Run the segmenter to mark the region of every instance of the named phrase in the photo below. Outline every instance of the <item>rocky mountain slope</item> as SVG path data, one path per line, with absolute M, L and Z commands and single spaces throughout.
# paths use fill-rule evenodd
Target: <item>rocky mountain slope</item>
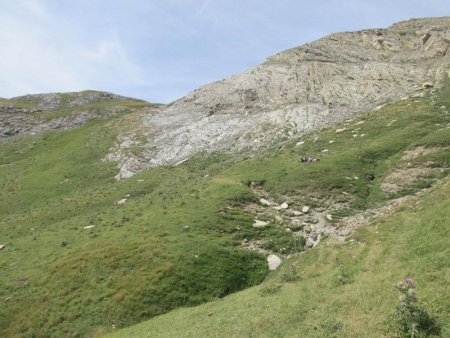
M 252 68 L 245 72 L 202 87 L 156 112 L 147 115 L 142 122 L 144 140 L 137 141 L 134 135 L 120 139 L 125 144 L 114 149 L 110 158 L 118 161 L 121 172 L 117 177 L 128 177 L 141 169 L 164 164 L 175 164 L 201 151 L 213 152 L 218 151 L 231 152 L 260 149 L 300 135 L 306 132 L 332 125 L 374 109 L 386 103 L 406 97 L 424 95 L 424 90 L 440 86 L 448 75 L 450 60 L 450 16 L 441 18 L 415 19 L 396 24 L 386 29 L 371 29 L 354 32 L 332 34 L 311 43 L 279 53 L 262 64 Z M 126 145 L 140 146 L 143 150 L 139 158 L 128 154 Z
M 130 110 L 130 108 L 138 108 L 151 105 L 143 101 L 105 92 L 93 91 L 82 91 L 84 92 L 64 93 L 58 93 L 27 95 L 8 99 L 0 99 L 0 139 L 19 134 L 30 134 L 34 135 L 47 130 L 69 130 L 79 126 L 93 119 L 105 119 Z
M 204 87 L 165 107 L 101 92 L 32 95 L 0 101 L 0 211 L 0 337 L 97 337 L 151 318 L 155 319 L 128 331 L 117 331 L 116 337 L 169 336 L 273 336 L 362 337 L 399 336 L 397 328 L 385 327 L 399 297 L 391 286 L 406 276 L 418 281 L 420 298 L 444 334 L 449 333 L 448 256 L 450 133 L 449 18 L 411 20 L 386 29 L 337 34 L 275 56 L 247 72 Z

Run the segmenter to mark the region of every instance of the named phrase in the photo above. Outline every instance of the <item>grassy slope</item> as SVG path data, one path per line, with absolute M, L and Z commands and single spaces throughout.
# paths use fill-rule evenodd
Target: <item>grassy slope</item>
M 448 316 L 450 308 L 449 265 L 450 246 L 448 225 L 450 216 L 450 183 L 448 179 L 421 199 L 405 204 L 399 213 L 389 217 L 384 217 L 368 227 L 361 229 L 345 243 L 335 243 L 329 240 L 314 249 L 294 257 L 284 264 L 281 271 L 272 274 L 262 285 L 245 290 L 211 303 L 188 309 L 180 309 L 130 328 L 118 331 L 110 337 L 380 337 L 390 332 L 386 322 L 393 313 L 400 293 L 393 287 L 396 282 L 407 276 L 414 278 L 418 284 L 418 296 L 427 310 L 438 318 L 443 328 L 442 337 L 450 333 L 450 320 Z M 289 273 L 288 263 L 297 263 L 301 280 L 293 282 L 283 282 L 282 273 Z M 281 285 L 280 290 L 271 294 L 263 291 Z
M 5 306 L 1 307 L 0 326 L 4 336 L 35 334 L 39 336 L 84 335 L 95 330 L 97 326 L 128 325 L 185 304 L 197 304 L 259 282 L 266 273 L 264 259 L 248 252 L 235 250 L 237 241 L 233 237 L 237 222 L 250 223 L 251 219 L 238 210 L 223 218 L 216 210 L 233 199 L 249 195 L 245 186 L 218 181 L 206 184 L 200 167 L 194 176 L 187 168 L 160 168 L 123 182 L 115 182 L 112 178 L 116 170 L 113 165 L 100 161 L 114 139 L 115 120 L 104 126 L 104 121 L 93 121 L 78 129 L 64 133 L 48 133 L 30 138 L 13 138 L 3 145 L 1 150 L 0 201 L 0 236 L 2 243 L 8 245 L 1 251 L 0 266 L 4 272 L 0 277 L 2 285 L 1 298 Z M 113 204 L 127 194 L 132 195 L 126 205 L 118 207 Z M 94 224 L 95 228 L 89 230 L 82 227 Z
M 109 113 L 116 108 L 121 113 L 130 113 L 134 108 L 156 107 L 160 105 L 144 101 L 131 99 L 116 100 L 108 99 L 96 101 L 89 103 L 80 105 L 72 106 L 71 101 L 76 99 L 76 96 L 82 97 L 84 95 L 89 95 L 91 91 L 82 91 L 82 92 L 70 94 L 66 93 L 62 93 L 58 94 L 62 101 L 58 107 L 59 108 L 29 113 L 35 117 L 44 120 L 50 120 L 63 117 L 76 116 L 78 113 L 87 111 L 99 113 Z M 41 98 L 35 98 L 26 96 L 10 99 L 6 99 L 0 98 L 0 104 L 10 104 L 19 108 L 32 109 L 36 107 L 36 105 L 40 103 Z
M 184 305 L 195 305 L 260 282 L 266 273 L 264 258 L 235 248 L 243 238 L 266 239 L 268 248 L 276 252 L 286 248 L 293 252 L 302 248 L 283 229 L 274 225 L 258 230 L 251 227 L 252 219 L 238 204 L 256 198 L 241 181 L 265 181 L 264 188 L 281 201 L 288 195 L 302 195 L 308 203 L 306 191 L 317 195 L 339 197 L 344 190 L 353 196 L 353 203 L 343 214 L 377 204 L 391 197 L 380 190 L 380 182 L 391 170 L 407 165 L 402 159 L 403 151 L 418 146 L 450 146 L 449 116 L 437 108 L 442 104 L 450 105 L 447 97 L 433 106 L 427 99 L 420 102 L 403 101 L 367 116 L 364 123 L 341 133 L 330 130 L 307 136 L 303 147 L 288 146 L 268 151 L 263 157 L 240 160 L 219 156 L 199 156 L 177 167 L 164 167 L 148 171 L 123 182 L 114 182 L 114 166 L 101 161 L 117 135 L 117 127 L 124 123 L 123 116 L 104 121 L 92 121 L 80 128 L 66 133 L 49 132 L 35 137 L 13 137 L 0 146 L 0 244 L 8 245 L 0 252 L 1 283 L 4 287 L 0 291 L 0 331 L 7 336 L 72 336 L 106 332 L 113 326 L 126 326 Z M 300 265 L 313 276 L 318 265 L 325 267 L 323 273 L 311 279 L 312 285 L 329 285 L 337 266 L 350 263 L 333 248 L 327 253 L 309 253 L 300 259 L 310 259 Z M 412 165 L 444 167 L 450 164 L 450 151 L 443 149 L 439 152 L 411 160 Z M 227 303 L 239 296 L 248 295 L 249 301 L 235 306 L 249 306 L 254 302 L 266 301 L 255 288 L 221 302 Z M 298 158 L 304 154 L 320 155 L 323 161 L 314 165 L 299 165 Z M 427 177 L 398 195 L 404 194 L 430 185 L 437 177 Z M 265 315 L 278 316 L 275 311 L 244 320 L 256 324 L 265 322 Z M 319 297 L 314 289 L 305 288 L 302 298 L 310 299 L 316 309 L 314 297 Z M 280 292 L 294 301 L 288 290 L 301 284 L 287 284 Z M 128 194 L 132 195 L 124 206 L 118 207 L 113 203 Z M 172 316 L 189 316 L 197 309 L 176 311 Z M 295 321 L 306 312 L 292 310 L 290 318 Z M 375 175 L 374 182 L 363 179 L 367 172 Z M 352 138 L 353 130 L 358 128 L 357 133 L 366 135 Z M 149 323 L 167 330 L 157 320 Z M 345 178 L 355 176 L 362 178 L 357 180 Z M 173 324 L 174 329 L 187 329 Z M 224 330 L 212 325 L 211 330 Z M 83 229 L 88 225 L 96 225 L 91 229 Z
M 281 270 L 271 274 L 261 286 L 251 288 L 220 300 L 193 308 L 180 309 L 130 328 L 119 331 L 111 337 L 191 337 L 206 336 L 237 337 L 249 336 L 362 337 L 379 337 L 393 330 L 387 323 L 396 306 L 398 293 L 392 285 L 407 276 L 417 279 L 419 296 L 426 308 L 437 317 L 443 328 L 442 336 L 450 333 L 449 309 L 449 236 L 450 210 L 449 199 L 450 183 L 445 178 L 432 192 L 403 206 L 401 213 L 379 219 L 376 223 L 359 231 L 343 244 L 328 240 L 315 249 L 298 255 L 284 264 Z M 266 190 L 279 197 L 280 202 L 287 196 L 307 195 L 302 199 L 309 203 L 308 194 L 337 197 L 343 192 L 351 192 L 354 199 L 349 209 L 336 217 L 352 213 L 356 210 L 377 205 L 388 199 L 401 196 L 429 186 L 446 175 L 448 171 L 416 181 L 414 185 L 394 194 L 384 193 L 380 187 L 382 180 L 394 170 L 415 167 L 448 167 L 450 162 L 450 116 L 436 107 L 450 104 L 450 90 L 447 86 L 433 107 L 428 99 L 418 101 L 409 100 L 396 103 L 364 118 L 364 123 L 351 127 L 357 120 L 347 125 L 348 130 L 338 134 L 333 130 L 325 130 L 305 138 L 306 143 L 302 148 L 290 147 L 273 151 L 272 155 L 241 162 L 221 172 L 219 176 L 245 181 L 262 181 Z M 439 152 L 410 159 L 403 159 L 404 152 L 419 146 L 439 147 Z M 319 154 L 323 161 L 313 166 L 298 166 L 298 157 L 306 154 Z M 286 282 L 290 262 L 299 266 L 301 281 Z M 347 179 L 356 176 L 363 178 L 369 173 L 375 176 L 375 181 Z

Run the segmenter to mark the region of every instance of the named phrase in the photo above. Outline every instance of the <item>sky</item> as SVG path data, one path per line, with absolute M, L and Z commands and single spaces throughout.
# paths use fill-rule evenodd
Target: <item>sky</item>
M 396 22 L 410 18 L 450 15 L 450 0 L 315 0 L 311 1 L 293 0 L 0 0 L 0 97 L 8 98 L 26 94 L 75 91 L 90 89 L 106 91 L 154 102 L 168 103 L 207 83 L 219 80 L 247 69 L 262 62 L 268 57 L 286 49 L 298 46 L 334 32 L 359 30 L 364 28 L 387 27 Z

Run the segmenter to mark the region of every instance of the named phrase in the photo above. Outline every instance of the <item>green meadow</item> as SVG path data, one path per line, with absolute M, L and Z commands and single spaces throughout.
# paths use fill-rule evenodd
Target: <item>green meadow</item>
M 378 337 L 390 331 L 387 320 L 397 301 L 396 290 L 391 286 L 403 277 L 410 276 L 418 281 L 418 296 L 449 332 L 448 264 L 449 185 L 446 178 L 450 161 L 450 114 L 439 107 L 450 106 L 450 84 L 438 95 L 400 101 L 331 129 L 324 129 L 256 155 L 199 154 L 181 165 L 153 168 L 124 181 L 115 181 L 116 165 L 102 160 L 114 143 L 131 110 L 103 120 L 91 121 L 76 129 L 65 132 L 47 132 L 33 136 L 15 136 L 0 142 L 0 243 L 6 247 L 0 251 L 0 331 L 4 337 L 71 337 L 98 336 L 150 319 L 128 330 L 115 332 L 116 337 L 243 336 Z M 315 206 L 312 197 L 338 199 L 345 193 L 351 203 L 332 217 L 338 227 L 341 217 L 381 206 L 389 200 L 430 188 L 425 195 L 403 206 L 398 214 L 381 218 L 343 243 L 328 239 L 312 250 L 304 251 L 304 243 L 274 222 L 262 229 L 252 228 L 253 218 L 244 207 L 258 200 L 250 185 L 254 181 L 280 203 L 289 197 Z M 265 248 L 275 253 L 294 255 L 281 269 L 269 274 L 264 256 L 239 247 L 243 239 L 264 239 Z M 382 189 L 383 182 L 396 171 L 427 168 L 426 174 L 390 193 Z M 406 159 L 405 153 L 420 147 L 434 150 Z M 300 158 L 307 155 L 319 157 L 322 161 L 309 165 L 300 163 Z M 287 278 L 290 263 L 296 263 L 299 278 Z M 127 199 L 123 205 L 116 205 L 120 199 Z M 96 109 L 102 110 L 104 103 L 98 103 Z

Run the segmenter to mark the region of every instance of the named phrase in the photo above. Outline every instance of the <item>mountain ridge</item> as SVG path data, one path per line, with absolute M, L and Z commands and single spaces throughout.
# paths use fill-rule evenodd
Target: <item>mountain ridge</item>
M 313 42 L 276 54 L 265 62 L 246 71 L 223 80 L 207 84 L 179 99 L 144 117 L 140 126 L 145 130 L 138 145 L 142 151 L 140 158 L 128 156 L 124 148 L 113 150 L 112 158 L 118 159 L 119 178 L 126 178 L 143 169 L 166 164 L 176 164 L 199 152 L 229 152 L 244 151 L 251 153 L 314 130 L 329 126 L 360 115 L 388 103 L 402 98 L 424 96 L 426 92 L 440 87 L 449 75 L 450 55 L 448 51 L 450 40 L 450 17 L 432 19 L 416 19 L 402 22 L 385 29 L 372 29 L 353 32 L 332 34 Z
M 31 94 L 0 100 L 0 139 L 9 137 L 18 134 L 29 134 L 33 135 L 41 133 L 48 130 L 61 130 L 66 131 L 80 126 L 91 120 L 98 119 L 104 119 L 113 116 L 139 110 L 153 108 L 159 105 L 149 103 L 145 101 L 105 92 L 90 90 L 87 91 L 59 93 Z

